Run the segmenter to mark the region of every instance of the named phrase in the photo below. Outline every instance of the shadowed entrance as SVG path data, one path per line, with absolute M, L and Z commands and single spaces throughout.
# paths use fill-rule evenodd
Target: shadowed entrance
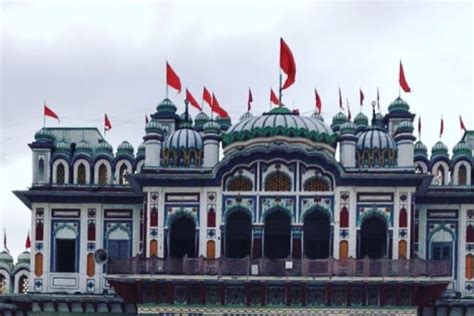
M 330 226 L 329 219 L 327 215 L 322 212 L 314 211 L 304 217 L 304 225 L 303 229 L 304 235 L 304 254 L 307 258 L 312 259 L 324 259 L 329 257 L 330 249 Z
M 376 259 L 383 258 L 387 253 L 387 226 L 385 222 L 381 219 L 377 217 L 373 216 L 365 220 L 362 225 L 360 234 L 361 238 L 360 251 L 360 257 L 363 258 L 367 256 L 372 259 Z
M 279 259 L 288 257 L 290 254 L 291 228 L 291 220 L 289 215 L 282 210 L 276 210 L 270 214 L 266 218 L 265 222 L 264 235 L 264 253 L 265 257 L 272 259 Z
M 182 258 L 186 253 L 188 257 L 196 257 L 195 248 L 195 225 L 194 220 L 188 217 L 183 217 L 178 218 L 172 222 L 170 229 L 170 256 L 177 258 Z
M 243 211 L 236 211 L 228 216 L 226 224 L 226 245 L 225 243 L 226 251 L 226 257 L 231 258 L 242 258 L 250 254 L 251 244 L 251 220 L 250 216 Z

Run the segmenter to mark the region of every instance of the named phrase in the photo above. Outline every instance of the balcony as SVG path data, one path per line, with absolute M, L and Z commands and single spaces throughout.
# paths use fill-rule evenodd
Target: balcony
M 155 257 L 149 258 L 134 257 L 129 259 L 119 260 L 110 260 L 107 265 L 107 275 L 125 275 L 129 274 L 140 275 L 177 275 L 210 276 L 221 277 L 228 276 L 239 277 L 256 276 L 273 277 L 277 276 L 296 277 L 358 277 L 362 278 L 371 277 L 451 277 L 451 267 L 449 261 L 443 261 L 416 259 L 409 260 L 403 259 L 396 260 L 390 259 L 355 259 L 339 260 L 330 258 L 321 260 L 301 259 L 252 259 L 248 258 L 238 259 L 221 258 L 212 260 L 204 258 L 186 258 L 181 259 L 167 258 L 163 259 Z

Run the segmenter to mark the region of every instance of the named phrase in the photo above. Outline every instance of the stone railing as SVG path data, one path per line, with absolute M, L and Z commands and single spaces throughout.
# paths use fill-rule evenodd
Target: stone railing
M 345 260 L 329 259 L 314 260 L 310 259 L 270 259 L 266 258 L 256 259 L 245 258 L 241 259 L 220 258 L 211 260 L 202 257 L 198 258 L 189 258 L 185 257 L 181 259 L 169 258 L 164 259 L 155 257 L 149 258 L 133 257 L 129 259 L 111 260 L 107 263 L 107 274 L 143 274 L 196 275 L 241 276 L 296 276 L 319 277 L 341 276 L 354 277 L 404 277 L 423 276 L 438 277 L 451 275 L 451 269 L 449 261 L 425 260 L 417 258 L 409 260 L 403 259 L 356 259 L 350 258 Z

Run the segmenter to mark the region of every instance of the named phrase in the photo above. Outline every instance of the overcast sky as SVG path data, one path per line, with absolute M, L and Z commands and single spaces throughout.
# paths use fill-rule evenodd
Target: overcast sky
M 349 100 L 354 117 L 358 110 L 358 88 L 362 88 L 366 96 L 365 114 L 371 114 L 369 103 L 376 98 L 376 86 L 380 89 L 381 105 L 383 113 L 398 94 L 398 61 L 403 60 L 406 77 L 414 92 L 401 95 L 410 105 L 410 111 L 422 115 L 423 128 L 422 139 L 429 148 L 438 140 L 440 116 L 445 116 L 445 130 L 444 141 L 451 149 L 462 137 L 457 116 L 462 115 L 467 126 L 474 129 L 472 77 L 472 6 L 470 2 L 402 2 L 362 1 L 316 2 L 303 1 L 231 2 L 143 2 L 105 1 L 46 2 L 39 3 L 2 1 L 1 106 L 0 228 L 6 227 L 9 247 L 15 257 L 22 251 L 30 222 L 30 211 L 10 192 L 15 189 L 26 189 L 31 183 L 31 153 L 27 144 L 33 140 L 34 133 L 43 126 L 43 100 L 61 117 L 61 126 L 95 126 L 101 128 L 104 111 L 108 114 L 113 126 L 107 137 L 115 149 L 122 140 L 128 140 L 137 148 L 144 133 L 144 115 L 155 111 L 156 104 L 165 97 L 165 61 L 169 60 L 185 86 L 200 100 L 203 85 L 214 91 L 222 106 L 228 110 L 234 123 L 245 110 L 248 87 L 252 88 L 254 100 L 252 113 L 257 114 L 269 109 L 269 87 L 278 88 L 279 37 L 283 37 L 293 51 L 297 68 L 296 83 L 285 93 L 283 103 L 308 114 L 314 111 L 313 87 L 317 87 L 323 101 L 323 114 L 327 123 L 338 110 L 338 86 Z M 170 89 L 170 96 L 182 113 L 184 93 L 177 95 Z M 47 126 L 59 126 L 54 120 L 47 120 Z

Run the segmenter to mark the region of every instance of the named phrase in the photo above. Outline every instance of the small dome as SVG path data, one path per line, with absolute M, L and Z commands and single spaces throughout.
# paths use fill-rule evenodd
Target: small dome
M 146 124 L 145 130 L 147 134 L 151 133 L 155 133 L 160 134 L 163 132 L 162 128 L 160 124 L 157 120 L 153 119 L 152 120 L 151 119 L 147 125 Z
M 216 121 L 220 126 L 222 130 L 226 131 L 230 128 L 232 124 L 231 123 L 231 119 L 229 117 L 225 117 L 217 116 L 216 119 Z
M 83 140 L 80 141 L 80 142 L 76 144 L 76 149 L 74 154 L 78 154 L 82 153 L 83 154 L 90 155 L 92 154 L 92 150 L 90 145 L 87 141 Z
M 414 129 L 412 122 L 408 121 L 401 121 L 395 128 L 395 132 L 396 134 L 401 133 L 413 133 Z
M 443 142 L 439 141 L 432 147 L 431 154 L 432 152 L 432 157 L 438 156 L 442 156 L 449 157 L 448 150 L 448 148 Z
M 417 141 L 414 145 L 414 150 L 415 156 L 423 156 L 427 157 L 427 152 L 428 152 L 427 148 L 421 141 Z
M 188 128 L 184 128 L 175 131 L 167 137 L 165 141 L 164 148 L 167 149 L 178 149 L 182 148 L 187 149 L 202 149 L 203 145 L 202 139 L 199 133 L 193 129 Z
M 205 124 L 209 121 L 209 117 L 206 113 L 201 111 L 196 116 L 194 120 L 194 127 L 198 130 L 202 130 Z
M 370 128 L 370 129 L 362 133 L 359 138 L 357 142 L 357 149 L 361 150 L 370 149 L 368 150 L 377 149 L 389 149 L 396 150 L 396 145 L 392 138 L 383 130 L 379 128 Z
M 188 127 L 192 127 L 193 123 L 193 121 L 191 115 L 188 113 L 185 112 L 180 115 L 180 120 L 178 126 L 181 128 Z
M 358 113 L 354 119 L 354 122 L 357 127 L 363 126 L 361 127 L 367 127 L 368 125 L 368 118 L 364 113 L 360 112 L 361 113 Z
M 54 142 L 55 138 L 55 137 L 50 131 L 45 128 L 41 128 L 38 132 L 35 133 L 35 140 L 39 142 Z
M 134 153 L 134 149 L 132 145 L 127 141 L 124 141 L 118 146 L 117 151 L 117 156 L 120 155 L 128 155 L 133 157 Z
M 346 134 L 355 134 L 356 129 L 356 125 L 354 123 L 350 122 L 346 122 L 341 125 L 340 126 L 339 130 L 341 134 L 341 135 Z
M 100 142 L 96 149 L 96 154 L 105 154 L 111 156 L 113 156 L 113 147 L 107 141 L 103 140 L 104 141 Z
M 10 271 L 13 267 L 13 257 L 5 250 L 0 253 L 0 267 L 2 267 L 6 268 L 7 271 Z
M 244 121 L 248 119 L 253 118 L 253 114 L 252 116 L 251 112 L 247 111 L 249 112 L 245 112 L 244 115 L 243 113 L 239 119 L 239 121 Z
M 214 133 L 219 134 L 221 131 L 220 125 L 215 121 L 213 120 L 211 120 L 205 124 L 203 129 L 205 133 Z
M 331 126 L 332 128 L 337 127 L 344 123 L 348 121 L 348 119 L 346 115 L 342 112 L 339 112 L 333 117 Z
M 469 145 L 463 141 L 461 141 L 455 145 L 453 149 L 453 158 L 463 156 L 472 157 L 472 151 Z
M 60 141 L 55 144 L 56 150 L 54 150 L 58 153 L 63 153 L 67 155 L 69 155 L 71 150 L 70 145 L 70 144 L 63 140 Z
M 322 121 L 323 122 L 324 122 L 324 118 L 320 113 L 316 112 L 314 112 L 311 116 L 311 118 Z
M 23 263 L 30 264 L 30 252 L 28 251 L 24 251 L 18 256 L 17 260 L 17 264 Z
M 388 109 L 390 113 L 399 111 L 407 112 L 409 111 L 409 107 L 408 103 L 399 97 L 398 97 L 389 105 Z
M 137 157 L 141 157 L 145 156 L 145 144 L 142 142 L 139 146 L 137 150 Z
M 176 113 L 177 109 L 175 105 L 170 99 L 166 98 L 160 102 L 156 108 L 157 112 L 160 113 L 169 113 L 174 114 Z

